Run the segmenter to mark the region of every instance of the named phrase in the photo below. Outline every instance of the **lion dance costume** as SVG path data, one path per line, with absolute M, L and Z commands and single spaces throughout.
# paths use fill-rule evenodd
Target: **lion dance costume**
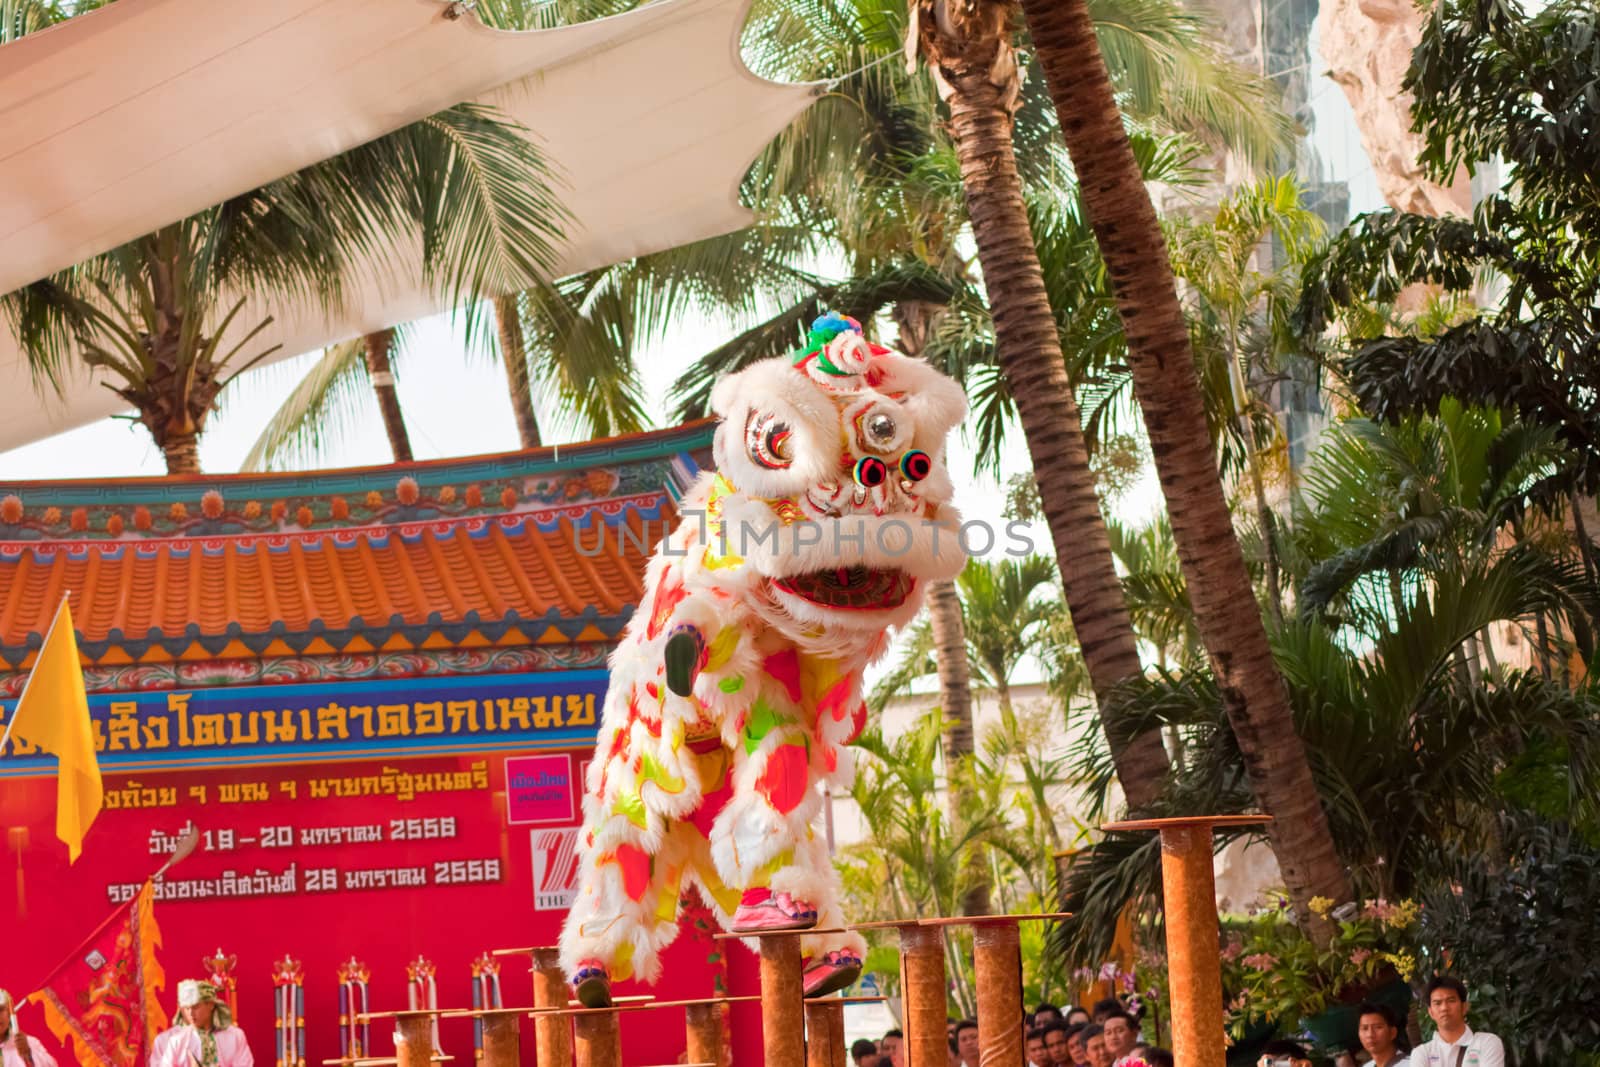
M 685 880 L 697 885 L 725 928 L 738 934 L 842 926 L 832 857 L 812 826 L 821 804 L 818 783 L 847 788 L 854 771 L 847 745 L 865 725 L 861 671 L 887 648 L 889 627 L 905 625 L 919 609 L 925 582 L 953 578 L 964 564 L 944 457 L 946 437 L 966 413 L 962 388 L 925 363 L 868 343 L 854 320 L 827 314 L 813 325 L 807 346 L 790 359 L 766 359 L 721 380 L 713 391 L 716 472 L 703 474 L 686 499 L 682 520 L 658 548 L 647 569 L 644 596 L 610 662 L 611 683 L 585 788 L 578 896 L 561 933 L 562 962 L 581 1003 L 607 1006 L 612 980 L 658 978 L 660 952 L 676 937 L 679 896 Z M 846 987 L 859 975 L 864 945 L 858 934 L 825 932 L 802 938 L 806 993 L 812 997 Z

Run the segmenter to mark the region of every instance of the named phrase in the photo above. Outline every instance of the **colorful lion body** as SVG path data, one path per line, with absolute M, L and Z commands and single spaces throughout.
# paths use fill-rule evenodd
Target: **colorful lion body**
M 889 630 L 916 614 L 926 582 L 952 578 L 963 564 L 944 460 L 945 438 L 965 412 L 965 399 L 958 385 L 921 362 L 868 344 L 849 320 L 819 319 L 811 347 L 794 360 L 766 360 L 720 381 L 714 393 L 717 474 L 704 474 L 684 502 L 683 519 L 650 560 L 641 603 L 611 660 L 611 683 L 585 790 L 579 894 L 561 936 L 567 973 L 656 980 L 660 952 L 676 935 L 679 892 L 694 883 L 727 929 L 752 901 L 825 930 L 843 925 L 831 855 L 814 827 L 821 806 L 820 784 L 847 789 L 853 772 L 848 744 L 866 723 L 861 672 L 887 647 Z M 819 933 L 801 941 L 808 959 L 862 951 L 855 934 Z

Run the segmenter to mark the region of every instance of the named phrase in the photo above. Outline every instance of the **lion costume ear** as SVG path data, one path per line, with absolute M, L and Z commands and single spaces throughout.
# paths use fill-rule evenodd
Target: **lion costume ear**
M 830 397 L 782 358 L 759 362 L 720 380 L 712 391 L 712 409 L 722 420 L 716 432 L 714 451 L 718 470 L 743 491 L 758 497 L 775 498 L 793 495 L 819 483 L 838 479 L 841 445 L 838 413 Z M 752 456 L 753 437 L 765 440 L 779 426 L 788 434 L 788 459 L 779 464 Z

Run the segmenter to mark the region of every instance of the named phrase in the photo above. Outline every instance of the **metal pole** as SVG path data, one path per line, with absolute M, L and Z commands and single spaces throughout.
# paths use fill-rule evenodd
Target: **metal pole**
M 910 1067 L 948 1067 L 947 1004 L 947 985 L 942 935 L 938 929 L 914 925 L 900 926 L 902 990 L 905 1016 L 906 1044 Z
M 1025 1015 L 1022 1002 L 1020 942 L 1018 924 L 1014 921 L 1001 920 L 993 922 L 977 921 L 974 925 L 974 953 L 978 1032 L 980 1043 L 979 1060 L 981 1067 L 1025 1067 L 1023 1027 Z
M 835 997 L 804 1001 L 806 1040 L 806 1067 L 848 1067 L 848 1053 L 844 1043 L 844 1003 Z
M 484 1067 L 520 1067 L 521 1059 L 520 1030 L 520 1018 L 522 1011 L 512 1010 L 486 1013 L 481 1017 L 483 1056 Z
M 433 1051 L 432 1030 L 432 1014 L 404 1012 L 397 1015 L 395 1042 L 398 1067 L 431 1067 Z
M 777 934 L 760 937 L 760 964 L 762 1035 L 765 1067 L 806 1067 L 800 942 L 797 936 Z
M 1220 972 L 1220 936 L 1215 902 L 1214 859 L 1210 826 L 1202 825 L 1164 827 L 1160 832 L 1169 977 L 1173 1009 L 1172 1027 L 1175 1058 L 1195 1067 L 1225 1067 L 1223 1000 Z
M 535 1017 L 535 1062 L 543 1067 L 566 1067 L 573 1062 L 573 1020 L 565 1015 L 541 1015 Z M 564 1008 L 567 1004 L 567 983 L 559 958 L 559 949 L 554 946 L 531 949 L 534 1006 L 538 1008 Z
M 1225 1067 L 1226 1055 L 1220 965 L 1220 929 L 1216 907 L 1212 829 L 1215 825 L 1246 825 L 1270 821 L 1267 816 L 1215 816 L 1208 817 L 1138 820 L 1106 825 L 1108 831 L 1156 830 L 1160 831 L 1168 970 L 1171 1006 L 1172 1048 L 1176 1062 L 1188 1067 Z
M 574 1018 L 575 1039 L 574 1046 L 576 1067 L 621 1067 L 619 1022 L 617 1012 L 609 1010 L 578 1013 Z
M 690 1063 L 709 1063 L 721 1067 L 727 1067 L 727 1029 L 728 1005 L 718 1003 L 697 1003 L 686 1006 L 686 1027 L 687 1035 L 686 1058 Z

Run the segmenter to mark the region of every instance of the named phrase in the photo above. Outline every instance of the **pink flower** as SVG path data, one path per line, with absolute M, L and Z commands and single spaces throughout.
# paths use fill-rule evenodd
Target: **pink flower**
M 1263 952 L 1244 957 L 1242 962 L 1252 969 L 1264 971 L 1275 967 L 1279 961 L 1275 956 Z
M 1359 967 L 1367 961 L 1373 954 L 1371 950 L 1364 948 L 1359 948 L 1352 951 L 1350 957 L 1350 962 L 1354 965 Z
M 1363 908 L 1363 917 L 1385 922 L 1391 918 L 1395 911 L 1395 907 L 1387 902 L 1383 897 L 1373 901 L 1369 901 Z
M 1117 965 L 1113 962 L 1107 962 L 1100 967 L 1099 975 L 1099 979 L 1103 981 L 1110 981 L 1116 978 L 1119 973 Z
M 1243 948 L 1242 940 L 1231 938 L 1223 948 L 1221 952 L 1221 958 L 1226 961 L 1231 962 L 1238 959 L 1242 952 Z

